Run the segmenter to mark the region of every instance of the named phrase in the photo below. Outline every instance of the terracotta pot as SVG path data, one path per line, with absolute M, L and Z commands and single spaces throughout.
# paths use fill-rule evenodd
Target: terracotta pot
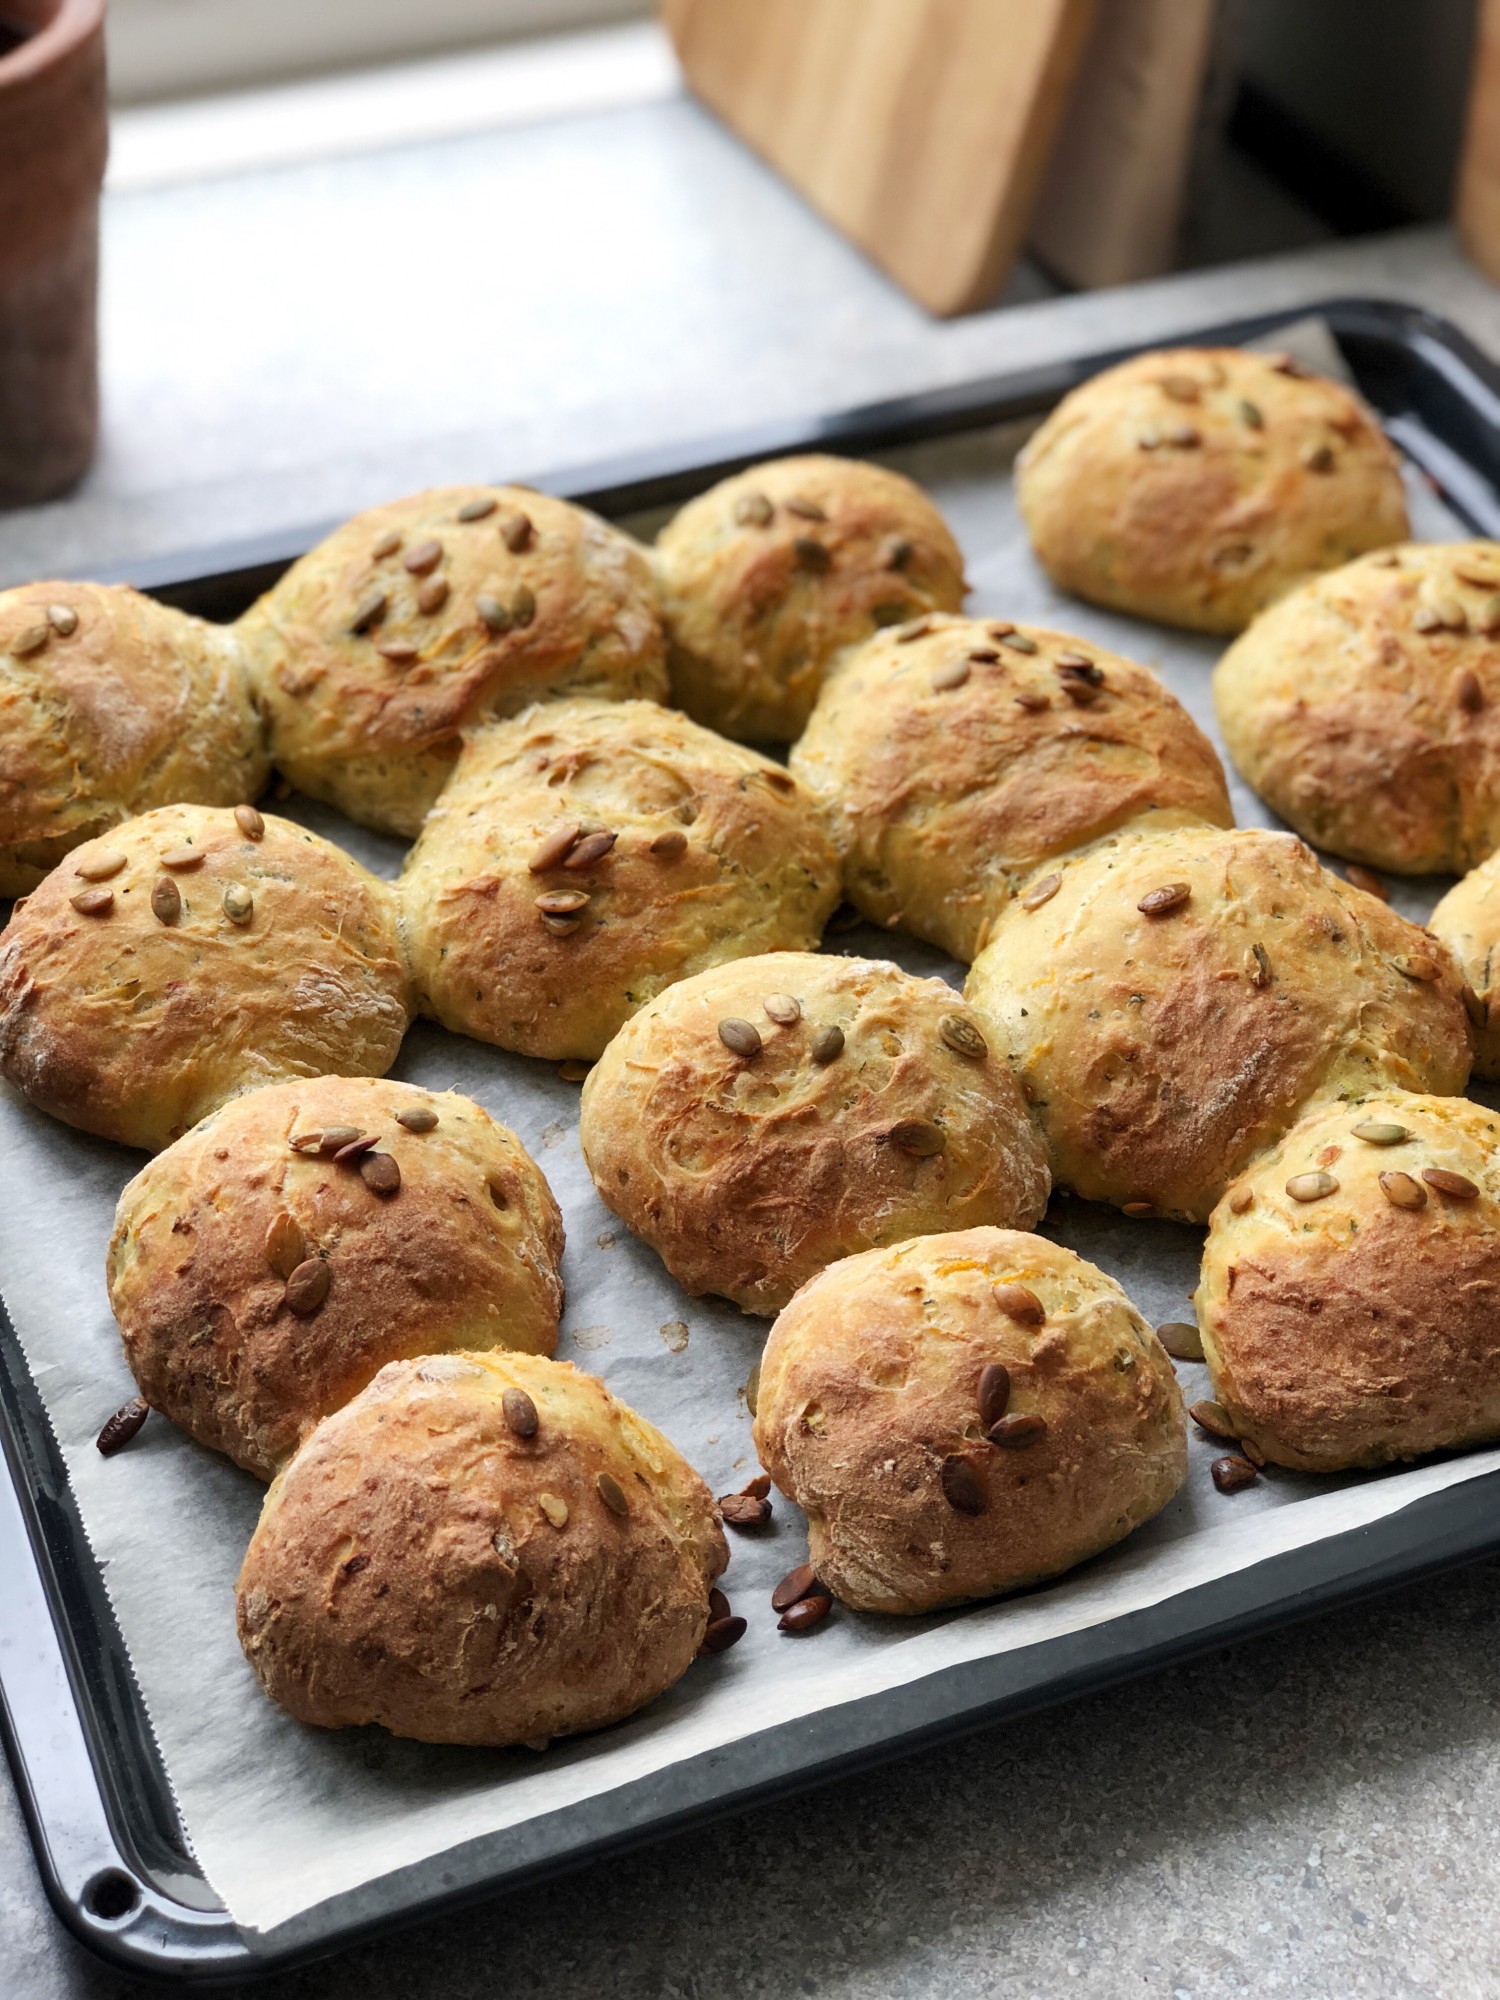
M 0 66 L 0 506 L 25 505 L 55 496 L 82 475 L 94 452 L 98 412 L 96 312 L 99 198 L 107 150 L 107 111 L 103 35 L 104 0 L 0 0 Z

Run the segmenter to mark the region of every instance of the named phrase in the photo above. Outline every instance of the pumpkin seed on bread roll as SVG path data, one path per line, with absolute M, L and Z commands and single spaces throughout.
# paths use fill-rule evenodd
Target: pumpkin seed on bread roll
M 468 486 L 426 491 L 356 515 L 293 565 L 235 627 L 268 708 L 274 761 L 296 788 L 381 831 L 413 837 L 453 767 L 464 728 L 549 695 L 666 696 L 663 642 L 647 555 L 630 537 L 585 510 L 525 488 Z
M 532 1745 L 617 1722 L 656 1698 L 692 1664 L 715 1613 L 710 1594 L 728 1556 L 712 1494 L 667 1439 L 591 1376 L 541 1357 L 494 1352 L 438 1355 L 389 1363 L 360 1395 L 322 1421 L 270 1488 L 237 1583 L 238 1628 L 244 1652 L 267 1693 L 300 1721 L 330 1729 L 378 1723 L 399 1737 L 476 1746 Z
M 525 1054 L 562 1059 L 594 1059 L 634 1012 L 670 984 L 724 960 L 776 949 L 811 949 L 839 898 L 838 865 L 818 803 L 782 766 L 652 702 L 553 701 L 473 732 L 407 863 L 400 885 L 418 1005 L 451 1029 Z
M 1043 1149 L 995 1038 L 943 981 L 915 978 L 884 962 L 781 951 L 730 963 L 669 988 L 623 1027 L 589 1075 L 582 1094 L 580 1139 L 601 1199 L 659 1254 L 671 1273 L 691 1294 L 722 1294 L 751 1312 L 774 1313 L 811 1276 L 838 1257 L 921 1233 L 986 1222 L 1030 1228 L 1045 1210 L 1049 1188 Z
M 825 675 L 843 648 L 862 642 L 877 630 L 932 610 L 955 611 L 965 595 L 962 554 L 936 506 L 912 481 L 883 466 L 827 455 L 807 455 L 765 462 L 721 482 L 683 507 L 662 530 L 655 553 L 674 701 L 698 721 L 744 742 L 791 742 L 807 722 Z
M 71 849 L 146 810 L 183 801 L 228 806 L 257 797 L 270 771 L 265 719 L 240 646 L 230 632 L 161 604 L 123 585 L 42 582 L 0 592 L 0 897 L 30 891 Z
M 777 1486 L 807 1514 L 810 1568 L 839 1599 L 856 1608 L 913 1615 L 1023 1587 L 1055 1575 L 1117 1542 L 1165 1506 L 1186 1475 L 1187 1453 L 1182 1401 L 1169 1356 L 1116 1282 L 1066 1248 L 1014 1230 L 977 1228 L 924 1236 L 834 1263 L 798 1292 L 771 1329 L 761 1364 L 754 1431 L 759 1457 Z
M 1184 827 L 1158 832 L 1127 830 L 1047 869 L 1006 906 L 968 977 L 967 998 L 1004 1048 L 1048 1145 L 1054 1179 L 1089 1199 L 1112 1202 L 1129 1213 L 1205 1221 L 1229 1181 L 1289 1127 L 1317 1094 L 1356 1094 L 1391 1085 L 1447 1094 L 1463 1090 L 1471 1062 L 1469 1028 L 1458 978 L 1442 945 L 1372 895 L 1328 873 L 1296 836 L 1268 831 Z
M 514 1135 L 469 1098 L 390 1080 L 330 1076 L 277 1084 L 234 1098 L 153 1159 L 121 1192 L 108 1257 L 109 1294 L 133 1374 L 148 1402 L 206 1444 L 268 1480 L 317 1421 L 361 1390 L 385 1362 L 417 1354 L 495 1347 L 551 1353 L 562 1304 L 562 1221 L 547 1182 Z
M 1018 502 L 1037 554 L 1057 584 L 1083 598 L 1158 622 L 1212 632 L 1234 632 L 1304 579 L 1375 548 L 1404 540 L 1409 528 L 1399 459 L 1369 407 L 1344 385 L 1306 370 L 1291 357 L 1234 348 L 1185 348 L 1145 353 L 1102 372 L 1062 399 L 1027 444 L 1016 465 Z
M 968 962 L 982 945 L 996 916 L 1023 880 L 1056 854 L 1077 848 L 1128 823 L 1234 823 L 1218 754 L 1156 674 L 1105 649 L 1044 627 L 931 615 L 877 637 L 843 658 L 825 682 L 807 729 L 791 753 L 790 769 L 824 801 L 842 860 L 846 894 L 871 920 L 909 931 Z
M 1488 541 L 1407 546 L 1367 556 L 1306 584 L 1268 611 L 1225 653 L 1214 674 L 1214 695 L 1224 739 L 1237 767 L 1262 798 L 1304 838 L 1336 854 L 1399 873 L 1464 872 L 1500 846 L 1500 544 Z
M 398 936 L 395 892 L 342 850 L 296 824 L 254 810 L 172 806 L 141 815 L 71 853 L 16 910 L 0 939 L 0 1072 L 39 1108 L 84 1131 L 153 1152 L 167 1145 L 230 1098 L 257 1085 L 313 1075 L 381 1075 L 393 1064 L 408 1024 L 408 984 Z
M 1204 1351 L 1218 1401 L 1236 1431 L 1271 1462 L 1307 1471 L 1346 1472 L 1500 1439 L 1500 1202 L 1500 1115 L 1466 1099 L 1389 1091 L 1318 1105 L 1233 1182 L 1211 1219 L 1196 1299 Z

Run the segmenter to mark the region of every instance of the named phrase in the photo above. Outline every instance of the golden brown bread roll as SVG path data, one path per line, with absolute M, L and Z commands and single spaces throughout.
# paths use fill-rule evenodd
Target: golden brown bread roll
M 1039 627 L 935 616 L 877 637 L 846 656 L 825 683 L 808 728 L 791 753 L 790 767 L 824 800 L 843 860 L 845 893 L 873 921 L 901 927 L 965 960 L 972 959 L 1018 881 L 1042 862 L 1147 815 L 1157 824 L 1198 820 L 1229 827 L 1233 818 L 1217 754 L 1177 700 L 1151 671 L 1104 649 Z
M 1149 1326 L 1113 1280 L 1066 1248 L 1018 1231 L 977 1228 L 921 1238 L 845 1259 L 806 1284 L 774 1323 L 762 1359 L 753 1436 L 774 1483 L 808 1515 L 810 1564 L 834 1595 L 858 1609 L 915 1614 L 1021 1587 L 1057 1574 L 1116 1542 L 1160 1510 L 1183 1481 L 1187 1460 L 1182 1403 L 1171 1362 Z
M 1017 468 L 1018 502 L 1038 555 L 1058 585 L 1092 601 L 1166 623 L 1213 632 L 1234 632 L 1303 578 L 1405 537 L 1409 529 L 1398 457 L 1371 412 L 1353 392 L 1288 360 L 1232 348 L 1188 348 L 1143 354 L 1101 373 L 1062 400 L 1023 450 Z
M 725 965 L 669 988 L 622 1029 L 591 1073 L 582 1092 L 580 1139 L 601 1198 L 656 1250 L 674 1277 L 692 1294 L 721 1294 L 753 1312 L 774 1313 L 809 1277 L 842 1255 L 928 1231 L 984 1223 L 1030 1227 L 1045 1210 L 1049 1186 L 1043 1151 L 998 1047 L 989 1046 L 972 1013 L 942 981 L 913 978 L 889 964 L 813 954 L 779 953 Z
M 132 1371 L 146 1400 L 202 1441 L 268 1480 L 317 1421 L 352 1398 L 389 1360 L 490 1346 L 550 1354 L 562 1306 L 562 1221 L 546 1181 L 514 1135 L 466 1097 L 373 1078 L 324 1077 L 269 1086 L 234 1099 L 157 1156 L 122 1191 L 108 1256 L 109 1293 Z M 374 1138 L 375 1145 L 340 1162 L 333 1154 Z
M 1499 853 L 1473 869 L 1440 900 L 1429 919 L 1429 929 L 1449 949 L 1464 984 L 1464 999 L 1470 1015 L 1475 1051 L 1474 1072 L 1483 1079 L 1500 1079 L 1500 857 Z
M 298 788 L 385 832 L 413 836 L 452 768 L 463 728 L 488 716 L 510 714 L 546 694 L 666 697 L 663 643 L 648 557 L 631 539 L 588 512 L 525 488 L 465 486 L 429 491 L 359 514 L 295 564 L 236 627 L 257 673 L 270 714 L 274 761 Z
M 1309 582 L 1263 614 L 1225 654 L 1214 674 L 1214 692 L 1221 729 L 1233 760 L 1254 789 L 1302 836 L 1340 855 L 1399 872 L 1464 872 L 1500 845 L 1500 544 L 1479 541 L 1403 548 L 1369 556 Z
M 87 1132 L 155 1152 L 240 1091 L 298 1076 L 382 1074 L 394 1060 L 408 1021 L 406 977 L 399 952 L 393 891 L 337 848 L 299 826 L 253 810 L 170 806 L 143 815 L 72 852 L 16 910 L 0 938 L 0 1073 L 43 1110 Z
M 934 609 L 958 610 L 966 590 L 961 552 L 933 502 L 909 480 L 881 466 L 829 456 L 809 455 L 768 462 L 723 481 L 682 508 L 660 534 L 656 554 L 674 700 L 697 720 L 734 738 L 756 742 L 791 742 L 805 727 L 825 671 L 841 649 L 867 638 L 877 629 Z
M 355 1400 L 323 1421 L 271 1487 L 236 1586 L 241 1643 L 266 1692 L 301 1721 L 331 1728 L 378 1722 L 396 1735 L 434 1742 L 503 1746 L 597 1729 L 634 1712 L 677 1680 L 691 1663 L 709 1622 L 709 1592 L 728 1557 L 711 1494 L 666 1438 L 589 1376 L 540 1357 L 487 1352 L 390 1363 Z
M 1437 941 L 1374 897 L 1328 874 L 1296 837 L 1266 830 L 1185 829 L 1121 834 L 1041 875 L 1003 911 L 970 974 L 967 995 L 1009 1054 L 1046 1139 L 1055 1180 L 1080 1194 L 1148 1214 L 1204 1221 L 1230 1179 L 1295 1121 L 1313 1094 L 1411 1086 L 1444 1094 L 1462 1090 L 1470 1065 L 1468 1027 L 1457 978 Z
M 231 634 L 122 587 L 46 581 L 0 592 L 0 897 L 24 894 L 79 843 L 147 809 L 183 800 L 224 806 L 257 797 L 269 770 L 265 721 L 256 702 L 240 648 Z
M 524 1053 L 555 1058 L 594 1058 L 633 1012 L 670 983 L 728 958 L 779 948 L 813 948 L 839 896 L 837 861 L 817 804 L 782 767 L 651 702 L 552 701 L 474 734 L 408 860 L 401 886 L 413 975 L 421 1007 L 451 1029 Z
M 1500 1438 L 1500 1169 L 1500 1118 L 1469 1100 L 1394 1091 L 1316 1107 L 1232 1185 L 1212 1216 L 1196 1304 L 1214 1391 L 1238 1431 L 1275 1463 L 1310 1471 L 1347 1471 Z

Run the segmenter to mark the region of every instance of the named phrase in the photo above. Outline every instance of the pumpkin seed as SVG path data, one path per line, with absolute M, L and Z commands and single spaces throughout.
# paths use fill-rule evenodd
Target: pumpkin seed
M 222 898 L 222 907 L 227 919 L 238 925 L 247 924 L 252 918 L 254 905 L 252 892 L 242 884 L 232 883 L 225 886 Z
M 534 852 L 528 864 L 528 871 L 537 874 L 548 871 L 561 864 L 582 837 L 582 826 L 576 822 L 569 822 L 555 828 Z
M 1046 1309 L 1040 1298 L 1030 1287 L 1017 1283 L 1001 1283 L 993 1287 L 993 1298 L 998 1309 L 1009 1318 L 1021 1325 L 1042 1325 L 1046 1318 Z
M 940 1469 L 940 1484 L 944 1498 L 952 1508 L 967 1515 L 977 1517 L 985 1511 L 988 1504 L 988 1494 L 985 1484 L 970 1458 L 963 1454 L 951 1454 L 943 1459 Z
M 297 1219 L 287 1211 L 281 1211 L 274 1217 L 267 1230 L 264 1245 L 265 1260 L 273 1273 L 284 1280 L 289 1279 L 296 1268 L 307 1259 L 307 1249 L 303 1231 Z
M 87 882 L 96 883 L 108 880 L 116 875 L 126 866 L 127 856 L 118 850 L 105 850 L 87 855 L 76 864 L 75 871 L 78 877 Z
M 727 1017 L 719 1022 L 717 1032 L 721 1043 L 733 1053 L 744 1059 L 753 1059 L 762 1052 L 762 1040 L 760 1034 L 750 1022 L 738 1017 Z
M 1340 1185 L 1335 1176 L 1325 1170 L 1293 1175 L 1286 1183 L 1286 1192 L 1292 1199 L 1302 1203 L 1308 1203 L 1325 1198 L 1338 1191 Z
M 403 558 L 403 566 L 412 574 L 425 575 L 437 567 L 443 556 L 443 545 L 437 538 L 424 538 L 407 550 Z
M 331 1286 L 331 1271 L 328 1262 L 313 1256 L 296 1266 L 286 1280 L 284 1299 L 287 1307 L 296 1317 L 313 1317 L 327 1299 Z
M 1175 1359 L 1196 1362 L 1204 1361 L 1204 1352 L 1200 1329 L 1195 1323 L 1181 1322 L 1167 1322 L 1156 1327 L 1157 1335 L 1168 1354 Z
M 946 1150 L 947 1140 L 941 1128 L 931 1121 L 913 1118 L 898 1121 L 886 1134 L 890 1142 L 908 1156 L 919 1159 L 935 1157 Z
M 1368 1144 L 1385 1147 L 1402 1143 L 1409 1137 L 1409 1129 L 1398 1123 L 1376 1119 L 1366 1119 L 1353 1128 L 1353 1135 Z
M 1446 1169 L 1433 1167 L 1423 1169 L 1421 1177 L 1424 1182 L 1438 1192 L 1459 1200 L 1476 1200 L 1480 1192 L 1478 1185 L 1466 1176 Z
M 982 1058 L 988 1055 L 988 1043 L 974 1022 L 967 1017 L 956 1013 L 943 1016 L 939 1024 L 939 1033 L 943 1042 L 956 1052 L 970 1058 Z
M 370 592 L 358 604 L 350 619 L 349 630 L 353 635 L 362 635 L 380 621 L 388 607 L 388 593 L 381 589 Z
M 536 1435 L 539 1425 L 538 1411 L 532 1397 L 522 1388 L 512 1385 L 504 1390 L 502 1398 L 502 1412 L 508 1428 L 519 1438 L 528 1439 Z
M 1018 899 L 1021 907 L 1028 911 L 1033 911 L 1052 899 L 1060 888 L 1062 877 L 1060 872 L 1052 872 L 1033 883 Z

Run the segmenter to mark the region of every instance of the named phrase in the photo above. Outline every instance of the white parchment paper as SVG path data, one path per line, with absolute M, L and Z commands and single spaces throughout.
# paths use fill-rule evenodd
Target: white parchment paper
M 1106 1621 L 1299 1546 L 1387 1515 L 1434 1491 L 1500 1467 L 1495 1450 L 1375 1476 L 1330 1481 L 1273 1472 L 1244 1494 L 1219 1496 L 1208 1478 L 1209 1443 L 1195 1437 L 1189 1482 L 1170 1508 L 1124 1545 L 1041 1592 L 916 1622 L 840 1611 L 807 1640 L 781 1638 L 767 1602 L 772 1583 L 805 1553 L 801 1517 L 782 1500 L 769 1534 L 734 1537 L 726 1587 L 751 1628 L 734 1651 L 696 1666 L 659 1704 L 621 1727 L 544 1752 L 473 1752 L 398 1742 L 375 1730 L 328 1733 L 300 1728 L 263 1698 L 234 1640 L 232 1585 L 261 1501 L 259 1484 L 154 1418 L 128 1452 L 101 1460 L 93 1444 L 102 1420 L 133 1391 L 104 1293 L 103 1260 L 115 1199 L 141 1158 L 65 1129 L 0 1093 L 0 1281 L 15 1327 L 55 1428 L 195 1852 L 236 1921 L 268 1948 L 324 1924 L 335 1912 L 371 1911 L 392 1876 L 435 1893 L 504 1864 L 525 1824 L 744 1738 L 950 1667 Z M 740 1486 L 754 1467 L 743 1388 L 766 1328 L 729 1305 L 689 1300 L 596 1199 L 577 1145 L 577 1091 L 553 1070 L 422 1026 L 412 1030 L 395 1073 L 427 1085 L 463 1089 L 516 1130 L 548 1175 L 566 1217 L 568 1305 L 559 1355 L 595 1371 L 674 1440 L 719 1493 Z M 1025 427 L 1010 426 L 889 455 L 933 492 L 967 552 L 975 613 L 1049 623 L 1155 665 L 1210 732 L 1209 672 L 1218 647 L 1058 598 L 1030 556 L 1014 505 L 1008 469 Z M 1151 1320 L 1188 1318 L 1203 1232 L 1058 1200 L 1043 1228 L 1115 1274 Z M 862 929 L 829 944 L 961 980 L 962 971 L 925 947 Z M 399 865 L 400 849 L 319 810 L 291 810 L 387 874 Z M 1418 480 L 1411 484 L 1417 533 L 1436 538 L 1461 532 Z M 1425 916 L 1441 884 L 1400 884 L 1397 906 Z M 1268 823 L 1266 811 L 1236 782 L 1235 809 L 1242 824 Z M 1188 1399 L 1207 1393 L 1205 1370 L 1180 1368 Z

